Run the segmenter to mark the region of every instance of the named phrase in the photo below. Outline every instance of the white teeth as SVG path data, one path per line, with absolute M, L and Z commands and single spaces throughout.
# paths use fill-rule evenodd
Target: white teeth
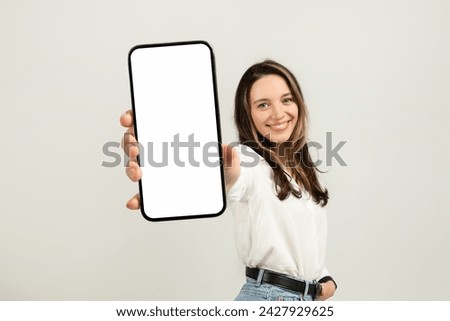
M 289 122 L 288 121 L 286 122 L 274 125 L 268 125 L 273 129 L 278 130 L 282 130 L 287 128 Z

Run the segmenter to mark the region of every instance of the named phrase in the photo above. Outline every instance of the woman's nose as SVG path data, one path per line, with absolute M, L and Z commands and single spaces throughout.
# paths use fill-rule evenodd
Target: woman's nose
M 284 110 L 282 105 L 280 104 L 273 104 L 272 111 L 272 118 L 277 119 L 281 119 L 283 116 Z

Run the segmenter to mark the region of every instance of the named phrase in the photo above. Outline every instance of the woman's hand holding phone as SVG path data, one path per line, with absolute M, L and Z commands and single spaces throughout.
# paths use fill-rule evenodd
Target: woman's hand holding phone
M 139 149 L 137 143 L 134 133 L 133 115 L 131 110 L 127 110 L 120 118 L 120 122 L 123 127 L 127 128 L 122 141 L 121 145 L 129 159 L 126 169 L 126 174 L 134 183 L 140 180 L 142 176 L 142 172 L 137 162 L 137 157 L 139 153 Z M 139 209 L 140 205 L 139 193 L 134 196 L 127 202 L 126 207 L 130 209 L 135 210 Z

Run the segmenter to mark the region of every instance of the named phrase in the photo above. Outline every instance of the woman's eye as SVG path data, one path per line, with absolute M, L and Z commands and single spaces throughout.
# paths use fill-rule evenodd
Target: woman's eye
M 287 104 L 288 103 L 292 103 L 293 101 L 293 100 L 290 96 L 289 98 L 285 98 L 283 101 L 283 103 Z
M 269 107 L 269 104 L 267 103 L 262 103 L 257 106 L 260 108 L 265 108 Z

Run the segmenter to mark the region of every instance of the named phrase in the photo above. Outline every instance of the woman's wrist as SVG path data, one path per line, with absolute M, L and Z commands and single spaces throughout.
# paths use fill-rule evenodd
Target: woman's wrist
M 318 280 L 318 283 L 325 283 L 329 281 L 332 281 L 334 283 L 335 289 L 336 291 L 337 289 L 337 284 L 331 276 L 326 276 Z

